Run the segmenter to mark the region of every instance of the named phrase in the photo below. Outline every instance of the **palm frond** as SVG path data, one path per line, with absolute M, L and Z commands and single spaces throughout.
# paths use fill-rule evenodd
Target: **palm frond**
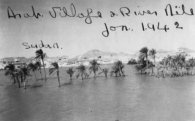
M 54 62 L 50 64 L 56 69 L 59 69 L 59 66 L 57 62 Z
M 148 53 L 148 48 L 146 47 L 144 47 L 140 49 L 140 53 Z
M 35 71 L 39 68 L 38 67 L 37 65 L 33 63 L 29 63 L 27 67 L 29 70 Z
M 35 52 L 36 56 L 35 59 L 42 59 L 42 60 L 46 57 L 46 53 L 44 53 L 42 49 L 40 49 Z
M 40 61 L 36 61 L 35 65 L 36 65 L 39 70 L 41 69 L 41 62 Z
M 80 74 L 79 72 L 76 76 L 77 80 L 79 78 Z
M 50 76 L 53 72 L 54 74 L 54 70 L 55 72 L 56 68 L 49 68 L 49 74 Z
M 66 70 L 67 74 L 73 75 L 72 74 L 74 73 L 73 68 L 68 68 L 68 70 Z
M 4 74 L 5 74 L 5 76 L 11 75 L 10 71 L 8 70 L 6 70 Z

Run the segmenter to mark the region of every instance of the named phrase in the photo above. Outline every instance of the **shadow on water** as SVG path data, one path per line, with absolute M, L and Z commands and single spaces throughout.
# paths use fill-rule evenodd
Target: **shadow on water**
M 44 86 L 41 84 L 35 84 L 33 85 L 27 85 L 26 89 L 27 88 L 39 88 Z

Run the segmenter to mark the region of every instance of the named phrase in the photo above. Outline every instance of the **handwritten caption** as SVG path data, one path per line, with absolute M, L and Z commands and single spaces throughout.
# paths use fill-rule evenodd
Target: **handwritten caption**
M 16 20 L 17 19 L 32 19 L 39 20 L 45 18 L 43 17 L 48 17 L 52 19 L 57 19 L 62 18 L 60 19 L 69 18 L 73 18 L 84 21 L 85 24 L 93 24 L 95 19 L 101 20 L 105 20 L 102 18 L 116 18 L 120 19 L 122 18 L 141 17 L 158 17 L 163 15 L 168 19 L 171 17 L 175 17 L 175 21 L 172 23 L 162 23 L 160 20 L 155 22 L 149 21 L 144 20 L 137 25 L 136 24 L 136 29 L 131 26 L 126 24 L 115 25 L 111 25 L 107 22 L 103 22 L 102 28 L 105 28 L 99 33 L 104 37 L 108 37 L 110 36 L 112 32 L 116 31 L 121 32 L 130 32 L 141 31 L 145 32 L 150 31 L 157 32 L 159 31 L 168 32 L 171 30 L 181 30 L 185 29 L 182 25 L 177 19 L 179 17 L 194 16 L 194 9 L 189 7 L 187 7 L 183 4 L 179 5 L 166 4 L 163 8 L 162 10 L 153 10 L 151 9 L 141 10 L 141 8 L 137 10 L 134 10 L 126 6 L 122 7 L 117 8 L 119 9 L 113 10 L 103 11 L 99 10 L 95 10 L 91 8 L 88 8 L 81 12 L 78 10 L 74 3 L 72 3 L 67 6 L 69 7 L 61 6 L 54 6 L 44 12 L 44 14 L 37 8 L 35 6 L 31 6 L 28 11 L 29 12 L 22 11 L 24 12 L 20 12 L 14 9 L 10 6 L 7 7 L 7 15 L 8 19 Z M 25 42 L 26 48 L 30 48 L 27 43 L 26 44 Z M 59 46 L 55 46 L 56 49 Z

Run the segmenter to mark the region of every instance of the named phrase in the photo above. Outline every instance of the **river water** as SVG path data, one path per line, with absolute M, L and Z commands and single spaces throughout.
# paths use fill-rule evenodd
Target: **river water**
M 42 81 L 34 82 L 26 89 L 18 89 L 16 85 L 12 85 L 8 79 L 1 72 L 0 91 L 0 121 L 195 121 L 195 77 L 191 76 L 178 78 L 158 78 L 136 74 L 134 68 L 130 67 L 126 67 L 126 77 L 110 77 L 107 79 L 103 77 L 87 79 L 83 81 L 79 79 L 74 79 L 72 85 L 64 85 L 59 88 L 56 78 L 51 78 L 46 82 Z M 69 79 L 67 75 L 65 79 L 63 72 L 61 70 L 61 79 L 62 83 L 67 82 Z

